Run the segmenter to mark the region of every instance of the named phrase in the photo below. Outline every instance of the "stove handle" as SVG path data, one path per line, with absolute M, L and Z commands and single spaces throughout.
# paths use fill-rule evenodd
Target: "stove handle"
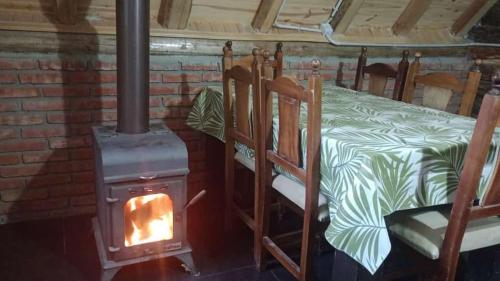
M 108 248 L 109 252 L 114 253 L 120 251 L 120 247 L 109 246 Z
M 156 174 L 152 174 L 154 175 L 149 175 L 145 176 L 147 175 L 140 176 L 138 177 L 142 180 L 151 180 L 156 178 L 159 176 Z

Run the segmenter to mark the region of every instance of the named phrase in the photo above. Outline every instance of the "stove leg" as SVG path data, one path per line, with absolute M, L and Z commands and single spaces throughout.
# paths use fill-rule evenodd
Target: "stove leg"
M 121 268 L 122 267 L 116 267 L 118 268 L 105 269 L 101 269 L 101 277 L 100 281 L 111 281 L 116 274 Z
M 199 276 L 200 274 L 194 263 L 191 252 L 189 252 L 187 253 L 181 254 L 176 256 L 182 263 L 183 268 L 187 271 L 193 276 Z

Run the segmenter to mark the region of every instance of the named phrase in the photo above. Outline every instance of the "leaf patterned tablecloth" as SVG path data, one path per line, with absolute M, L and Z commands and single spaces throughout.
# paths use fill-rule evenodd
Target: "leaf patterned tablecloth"
M 411 105 L 371 95 L 333 86 L 327 87 L 323 90 L 321 157 L 321 192 L 329 199 L 330 223 L 325 233 L 326 238 L 332 246 L 345 252 L 373 273 L 377 270 L 390 251 L 391 246 L 384 216 L 399 210 L 444 204 L 452 202 L 469 140 L 475 123 L 474 119 L 418 106 Z M 188 125 L 222 140 L 224 135 L 224 122 L 221 89 L 208 89 L 203 90 L 196 100 L 187 120 Z M 495 155 L 497 155 L 500 141 L 500 131 L 496 130 L 487 163 L 484 170 L 478 195 L 480 197 L 490 176 Z M 238 144 L 237 148 L 249 157 L 253 157 L 253 152 Z M 305 140 L 305 120 L 303 116 L 301 132 Z

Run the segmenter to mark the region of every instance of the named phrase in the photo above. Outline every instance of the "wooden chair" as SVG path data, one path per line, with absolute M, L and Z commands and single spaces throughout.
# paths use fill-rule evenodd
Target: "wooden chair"
M 261 151 L 259 168 L 264 171 L 259 188 L 259 193 L 262 197 L 259 201 L 259 206 L 262 223 L 256 233 L 261 238 L 262 246 L 256 250 L 257 265 L 259 270 L 263 270 L 264 262 L 263 257 L 265 249 L 270 253 L 295 277 L 299 280 L 309 280 L 314 229 L 314 223 L 318 218 L 318 211 L 320 203 L 326 206 L 326 198 L 319 193 L 320 173 L 319 175 L 320 156 L 321 102 L 322 84 L 319 72 L 320 62 L 314 59 L 313 63 L 313 71 L 308 80 L 308 90 L 304 89 L 294 78 L 284 77 L 279 77 L 274 80 L 262 80 L 261 111 L 264 117 L 260 143 L 262 147 Z M 304 216 L 302 232 L 300 265 L 296 264 L 269 236 L 269 221 L 271 188 L 279 192 L 303 210 Z M 301 159 L 300 152 L 299 128 L 300 108 L 301 102 L 307 102 L 307 138 L 306 159 Z M 280 174 L 274 178 L 272 174 L 273 165 L 278 165 L 289 172 L 298 179 L 300 183 Z M 277 143 L 277 152 L 273 151 L 273 116 L 279 119 Z M 279 113 L 273 114 L 273 93 L 277 93 Z
M 257 149 L 257 140 L 260 117 L 258 110 L 260 86 L 261 78 L 265 76 L 269 78 L 281 76 L 283 59 L 282 44 L 278 43 L 273 62 L 269 60 L 269 53 L 256 49 L 252 50 L 252 55 L 246 56 L 238 60 L 233 60 L 232 42 L 228 41 L 223 49 L 224 54 L 223 61 L 223 83 L 225 128 L 225 221 L 226 229 L 230 229 L 234 211 L 238 217 L 242 219 L 249 228 L 255 230 L 255 221 L 248 213 L 237 205 L 234 200 L 235 160 L 254 173 L 256 182 L 260 176 L 259 171 L 255 169 L 255 160 L 250 159 L 239 152 L 235 152 L 235 142 L 238 142 L 253 150 Z M 258 195 L 255 191 L 254 207 Z M 250 96 L 250 86 L 252 86 L 252 93 Z M 264 61 L 268 67 L 264 69 Z
M 500 75 L 493 89 L 485 95 L 473 134 L 465 158 L 464 167 L 460 177 L 455 200 L 451 208 L 434 208 L 430 210 L 416 210 L 395 215 L 389 228 L 393 235 L 431 259 L 438 260 L 436 271 L 438 280 L 448 281 L 455 280 L 455 274 L 460 252 L 472 250 L 500 244 L 500 213 L 500 150 L 497 149 L 492 177 L 487 186 L 484 196 L 476 203 L 475 199 L 482 171 L 486 161 L 495 127 L 500 125 Z
M 363 90 L 363 82 L 365 74 L 369 74 L 369 85 L 368 92 L 378 96 L 384 96 L 385 89 L 389 78 L 395 79 L 392 100 L 402 100 L 403 89 L 409 65 L 408 58 L 409 53 L 407 50 L 403 51 L 402 58 L 396 70 L 392 65 L 381 63 L 375 63 L 367 66 L 367 48 L 362 46 L 360 57 L 359 55 L 354 88 L 354 90 L 359 91 Z
M 419 75 L 421 54 L 417 52 L 415 55 L 415 60 L 411 64 L 407 76 L 403 96 L 403 101 L 410 104 L 412 101 L 416 85 L 419 84 L 424 86 L 423 95 L 423 101 L 422 105 L 428 107 L 445 111 L 454 92 L 463 94 L 458 114 L 466 116 L 470 116 L 471 114 L 478 87 L 480 82 L 481 74 L 479 68 L 481 60 L 476 60 L 472 69 L 468 74 L 467 82 L 463 83 L 453 75 L 448 73 L 437 72 Z

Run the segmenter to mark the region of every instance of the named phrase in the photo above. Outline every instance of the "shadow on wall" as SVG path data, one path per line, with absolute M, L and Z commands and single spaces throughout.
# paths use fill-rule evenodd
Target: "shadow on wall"
M 94 65 L 97 61 L 98 49 L 96 31 L 85 17 L 91 0 L 77 1 L 68 0 L 56 1 L 39 0 L 43 13 L 59 32 L 57 33 L 58 43 L 57 58 L 46 60 L 39 60 L 39 67 L 44 72 L 57 77 L 53 84 L 40 86 L 36 85 L 43 94 L 40 101 L 52 109 L 61 110 L 50 114 L 52 119 L 47 119 L 47 124 L 38 125 L 35 129 L 39 129 L 44 132 L 37 136 L 48 140 L 49 149 L 29 155 L 39 158 L 38 162 L 43 161 L 38 173 L 26 180 L 26 188 L 12 198 L 13 203 L 7 214 L 7 221 L 12 221 L 50 217 L 64 217 L 81 213 L 89 213 L 94 212 L 94 187 L 91 173 L 92 162 L 89 158 L 88 147 L 92 145 L 91 130 L 92 123 L 101 122 L 103 105 L 100 97 L 93 96 L 102 81 L 99 72 L 95 70 Z M 86 27 L 91 37 L 88 41 L 97 44 L 90 48 L 86 54 L 76 54 L 74 49 L 75 43 L 68 36 L 61 32 L 64 26 L 66 33 L 68 25 L 75 24 Z M 69 9 L 74 2 L 78 3 L 77 11 L 73 17 L 67 10 L 58 11 L 58 9 Z M 88 111 L 92 107 L 92 114 Z

